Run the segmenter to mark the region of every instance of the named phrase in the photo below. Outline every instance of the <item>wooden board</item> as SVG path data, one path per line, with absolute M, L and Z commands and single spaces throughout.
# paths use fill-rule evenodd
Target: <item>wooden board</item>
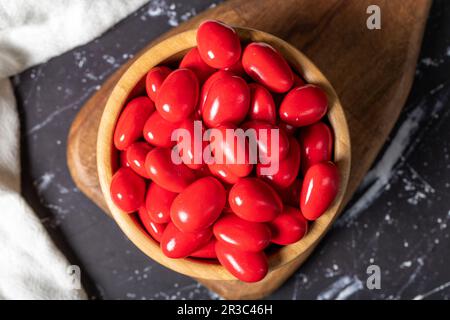
M 149 46 L 170 35 L 194 27 L 206 18 L 216 18 L 231 24 L 259 29 L 277 35 L 303 51 L 325 74 L 336 90 L 346 113 L 352 143 L 352 169 L 345 201 L 349 200 L 380 150 L 400 113 L 411 87 L 418 55 L 431 0 L 322 0 L 318 1 L 304 0 L 246 0 L 231 0 L 197 16 L 164 35 Z M 131 61 L 114 73 L 85 105 L 76 117 L 69 133 L 67 154 L 69 169 L 77 186 L 84 193 L 106 212 L 108 212 L 99 186 L 95 159 L 97 130 L 105 102 L 113 86 Z M 254 299 L 268 295 L 280 286 L 299 266 L 303 261 L 297 262 L 258 283 L 249 285 L 236 281 L 200 281 L 205 285 L 225 298 Z M 366 26 L 368 5 L 377 4 L 381 10 L 381 30 L 369 30 Z

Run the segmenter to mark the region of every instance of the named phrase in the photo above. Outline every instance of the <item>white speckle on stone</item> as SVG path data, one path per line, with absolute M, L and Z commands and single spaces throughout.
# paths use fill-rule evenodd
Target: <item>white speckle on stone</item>
M 359 277 L 342 276 L 336 281 L 318 295 L 317 298 L 319 300 L 328 300 L 332 299 L 337 300 L 344 300 L 348 298 L 356 292 L 363 289 L 363 285 L 362 281 L 357 278 Z
M 173 27 L 177 26 L 182 22 L 187 20 L 196 15 L 197 13 L 195 9 L 191 9 L 185 12 L 180 12 L 180 10 L 175 3 L 164 0 L 153 0 L 148 3 L 147 9 L 145 14 L 140 17 L 143 21 L 147 20 L 147 17 L 166 17 L 168 25 L 173 26 Z
M 430 58 L 431 57 L 425 57 L 427 58 L 423 58 L 421 61 L 422 64 L 428 67 L 438 67 L 440 64 L 439 60 Z
M 385 215 L 385 220 L 388 224 L 392 224 L 393 221 L 390 215 L 388 214 Z
M 424 193 L 419 191 L 420 192 L 417 192 L 411 197 L 407 199 L 407 202 L 412 205 L 416 205 L 422 200 L 427 198 L 425 194 Z
M 102 56 L 103 60 L 104 60 L 109 64 L 114 65 L 116 61 L 116 60 L 113 56 L 105 54 L 105 55 Z
M 133 293 L 128 293 L 127 292 L 126 297 L 131 299 L 135 299 L 137 295 Z
M 409 268 L 412 266 L 412 262 L 408 260 L 408 261 L 401 262 L 403 263 L 400 265 L 401 270 L 402 269 Z
M 55 175 L 54 173 L 46 172 L 39 178 L 35 181 L 34 180 L 34 185 L 35 185 L 39 194 L 43 192 L 48 188 L 55 177 Z

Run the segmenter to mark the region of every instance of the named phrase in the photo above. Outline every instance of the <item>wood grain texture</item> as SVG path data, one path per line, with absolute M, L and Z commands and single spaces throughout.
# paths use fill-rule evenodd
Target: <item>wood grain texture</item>
M 348 201 L 366 172 L 370 167 L 396 121 L 411 87 L 422 36 L 431 0 L 379 1 L 353 0 L 323 0 L 319 1 L 299 0 L 276 1 L 272 0 L 253 0 L 245 1 L 231 0 L 198 16 L 151 43 L 148 48 L 168 36 L 194 27 L 205 18 L 216 18 L 231 24 L 256 28 L 276 35 L 302 50 L 320 69 L 333 85 L 344 107 L 350 129 L 353 165 L 344 202 Z M 68 162 L 71 173 L 79 189 L 106 211 L 106 206 L 99 186 L 95 159 L 97 131 L 103 107 L 112 88 L 132 60 L 118 70 L 86 104 L 73 123 L 68 139 Z M 256 284 L 243 284 L 238 281 L 200 281 L 226 298 L 260 298 L 277 289 L 302 262 L 298 260 L 280 274 L 275 273 Z M 366 8 L 372 4 L 380 5 L 382 15 L 382 29 L 371 31 L 366 28 Z

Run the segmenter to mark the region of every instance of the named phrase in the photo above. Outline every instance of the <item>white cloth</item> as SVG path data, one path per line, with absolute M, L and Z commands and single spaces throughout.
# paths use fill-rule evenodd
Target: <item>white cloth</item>
M 15 98 L 8 77 L 18 73 L 33 65 L 44 62 L 50 58 L 92 40 L 120 20 L 144 4 L 147 0 L 27 0 L 0 0 L 0 126 L 1 130 L 0 141 L 1 148 L 0 153 L 0 299 L 84 299 L 86 295 L 83 289 L 76 289 L 74 279 L 68 272 L 69 263 L 52 242 L 39 220 L 20 195 L 20 175 L 19 124 Z

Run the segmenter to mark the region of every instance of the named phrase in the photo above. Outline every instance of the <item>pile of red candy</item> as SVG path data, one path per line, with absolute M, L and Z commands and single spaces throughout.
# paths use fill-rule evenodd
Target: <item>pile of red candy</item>
M 339 182 L 339 171 L 332 161 L 333 135 L 329 126 L 322 121 L 328 110 L 327 96 L 319 86 L 308 84 L 294 72 L 281 54 L 267 43 L 255 42 L 243 45 L 234 29 L 218 21 L 204 21 L 197 31 L 197 46 L 188 51 L 175 71 L 165 65 L 154 67 L 148 73 L 146 79 L 147 96 L 140 96 L 128 102 L 118 120 L 114 134 L 114 144 L 120 155 L 120 167 L 114 174 L 111 184 L 111 195 L 116 206 L 128 213 L 137 213 L 142 224 L 155 241 L 160 242 L 162 253 L 171 258 L 217 259 L 229 272 L 242 281 L 253 282 L 263 279 L 268 270 L 267 250 L 269 246 L 292 244 L 300 240 L 307 232 L 308 222 L 315 220 L 325 212 L 337 194 Z M 172 147 L 178 142 L 171 139 L 172 130 L 183 128 L 193 133 L 195 120 L 202 120 L 203 131 L 213 127 L 223 131 L 227 129 L 279 129 L 278 171 L 270 176 L 260 174 L 267 163 L 232 162 L 207 164 L 194 162 L 194 148 L 188 151 L 181 164 L 174 163 L 171 158 Z M 269 156 L 270 146 L 257 138 L 256 144 L 260 156 Z M 223 143 L 225 157 L 233 158 L 236 151 Z M 246 148 L 240 144 L 234 148 Z

